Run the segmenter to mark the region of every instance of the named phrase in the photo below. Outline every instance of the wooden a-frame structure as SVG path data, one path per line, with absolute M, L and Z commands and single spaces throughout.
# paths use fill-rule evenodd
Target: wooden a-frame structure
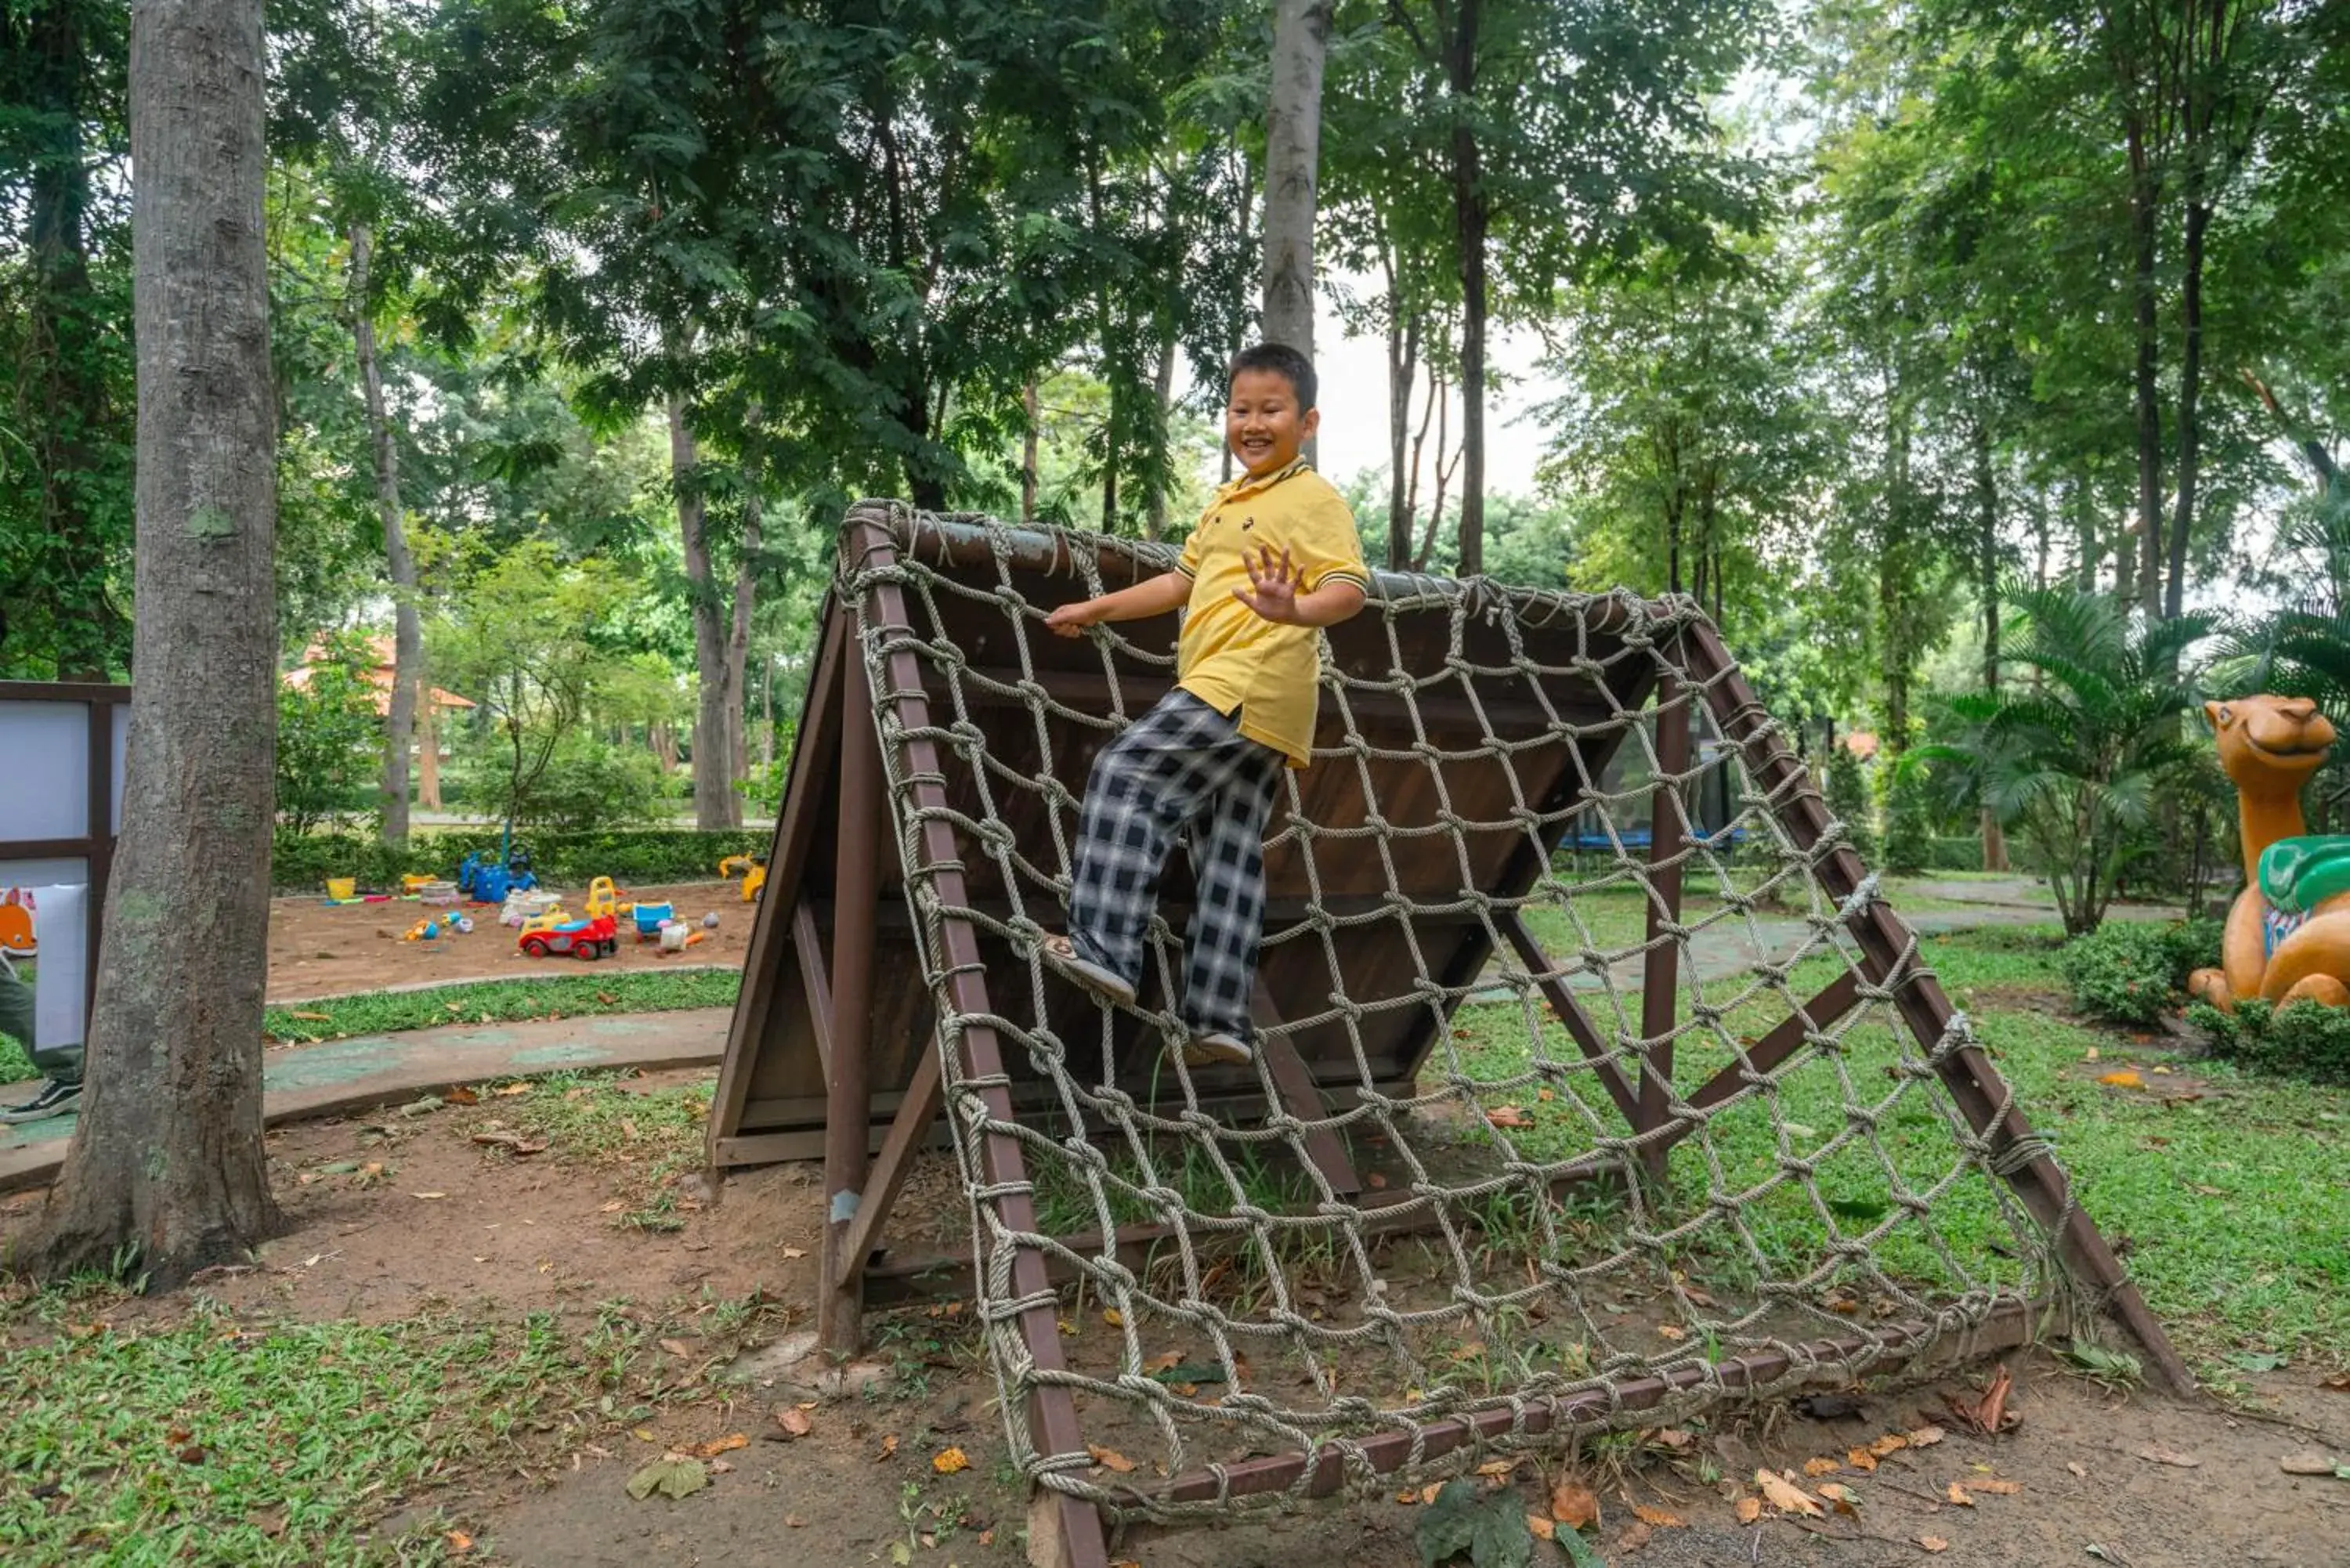
M 1166 664 L 1125 659 L 1110 672 L 1091 643 L 1031 639 L 1025 673 L 1008 654 L 1004 611 L 985 593 L 936 597 L 937 625 L 889 568 L 910 559 L 1044 606 L 1076 596 L 1082 563 L 1110 590 L 1165 570 L 1172 552 L 1134 542 L 1004 528 L 871 501 L 851 507 L 840 534 L 841 582 L 862 592 L 861 605 L 830 594 L 709 1128 L 712 1169 L 822 1157 L 829 1210 L 819 1285 L 819 1338 L 832 1351 L 857 1350 L 865 1303 L 969 1281 L 970 1253 L 905 1255 L 888 1247 L 885 1228 L 917 1151 L 941 1137 L 942 1063 L 905 886 L 909 870 L 925 877 L 941 907 L 1001 913 L 1008 892 L 946 823 L 976 801 L 957 759 L 932 740 L 948 698 L 912 641 L 954 645 L 975 675 L 955 692 L 986 729 L 990 762 L 1014 775 L 1044 770 L 1031 694 L 1094 713 L 1139 713 L 1170 684 Z M 1619 598 L 1580 601 L 1381 574 L 1377 592 L 1398 608 L 1393 646 L 1372 612 L 1329 634 L 1336 669 L 1371 683 L 1404 657 L 1443 670 L 1453 597 L 1480 596 L 1454 674 L 1408 695 L 1348 688 L 1345 701 L 1357 728 L 1397 750 L 1568 722 L 1647 707 L 1663 774 L 1685 770 L 1700 701 L 1798 850 L 1813 851 L 1831 826 L 1825 804 L 1702 617 L 1676 616 L 1669 658 L 1617 659 L 1627 633 L 1659 623 Z M 1796 1055 L 1860 1001 L 1863 976 L 1846 971 L 1706 1082 L 1679 1096 L 1670 1079 L 1679 949 L 1657 936 L 1681 915 L 1678 853 L 1696 831 L 1675 788 L 1649 792 L 1649 945 L 1643 960 L 1640 1071 L 1624 1074 L 1566 984 L 1549 979 L 1540 989 L 1657 1168 L 1695 1125 L 1671 1108 L 1714 1106 Z M 1466 988 L 1492 958 L 1488 919 L 1532 973 L 1552 967 L 1514 910 L 1454 911 L 1462 873 L 1449 846 L 1417 853 L 1408 840 L 1388 846 L 1404 888 L 1321 873 L 1320 908 L 1357 915 L 1409 898 L 1411 912 L 1340 929 L 1345 983 L 1370 995 L 1411 941 L 1446 988 Z M 1477 847 L 1480 890 L 1508 899 L 1529 892 L 1625 730 L 1603 743 L 1565 742 L 1445 773 L 1451 808 L 1468 817 L 1505 818 L 1519 797 L 1547 820 L 1537 847 L 1523 833 L 1492 835 Z M 2183 1391 L 2192 1377 L 2046 1154 L 1996 1161 L 2073 1277 L 2145 1347 L 2158 1379 Z M 1889 989 L 1903 1023 L 1924 1047 L 1944 1039 L 1954 1012 L 1937 981 L 1912 962 L 1913 933 L 1884 902 L 1862 898 L 1847 923 L 1867 983 Z M 1311 1118 L 1362 1081 L 1352 1053 L 1309 1027 L 1274 1038 L 1265 1066 L 1284 1108 Z M 1981 1050 L 1970 1044 L 1936 1059 L 1942 1084 L 1971 1126 L 2001 1152 L 2032 1153 L 2031 1129 Z M 1047 1084 L 1004 1051 L 993 1028 L 974 1024 L 954 1043 L 993 1118 L 1052 1115 Z M 959 1014 L 989 1015 L 988 977 L 1026 973 L 1026 961 L 969 919 L 947 915 L 936 934 Z M 1445 1020 L 1429 1010 L 1398 1010 L 1360 1026 L 1376 1088 L 1407 1092 Z M 1037 1529 L 1073 1568 L 1107 1563 L 1101 1522 L 1091 1506 L 1055 1492 L 1041 1502 Z M 1222 1483 L 1235 1494 L 1289 1487 L 1313 1464 L 1309 1490 L 1336 1490 L 1336 1461 L 1293 1454 L 1231 1467 Z M 1301 776 L 1305 814 L 1325 822 L 1360 821 L 1367 805 L 1353 771 L 1320 766 Z M 1226 1069 L 1201 1078 L 1201 1107 L 1235 1118 L 1264 1114 L 1257 1075 Z M 1084 1449 L 1070 1399 L 1048 1386 L 1031 1397 L 1030 1423 L 1049 1452 Z M 1372 794 L 1390 818 L 1431 810 L 1417 761 L 1385 765 Z M 1258 996 L 1261 1023 L 1319 954 L 1299 942 L 1266 952 Z M 1308 897 L 1295 856 L 1268 856 L 1268 929 L 1297 918 Z M 1100 732 L 1052 720 L 1050 764 L 1078 792 Z M 893 713 L 919 826 L 902 832 L 879 752 L 882 710 Z M 1326 1134 L 1305 1149 L 1333 1188 L 1375 1212 L 1383 1195 L 1361 1191 L 1342 1141 Z M 1867 875 L 1856 854 L 1842 846 L 1815 862 L 1827 895 L 1850 901 Z M 1039 1369 L 1063 1366 L 1054 1312 L 1025 1312 L 1022 1334 Z M 1752 1355 L 1712 1369 L 1725 1388 L 1762 1383 L 1785 1371 L 1784 1358 Z M 983 1152 L 991 1185 L 1024 1179 L 1017 1141 L 991 1135 Z M 1511 639 L 1539 666 L 1619 670 L 1619 679 L 1510 675 Z M 2029 1336 L 2029 1314 L 1998 1313 L 1973 1335 L 1978 1351 Z M 1024 1248 L 1014 1259 L 1013 1286 L 1026 1297 L 1053 1282 L 1045 1255 Z M 1924 1325 L 1884 1325 L 1866 1342 L 1895 1356 L 1925 1347 Z M 1041 843 L 1037 799 L 1023 791 L 1003 824 L 1023 845 Z M 1674 1392 L 1670 1376 L 1617 1385 L 1618 1407 L 1639 1409 Z M 1479 1438 L 1482 1417 L 1421 1435 L 1423 1458 Z M 1138 1251 L 1164 1232 L 1137 1225 L 1070 1245 Z M 1144 651 L 1171 650 L 1175 618 L 1119 628 Z M 1180 929 L 1190 885 L 1170 865 L 1160 910 Z M 858 628 L 888 649 L 875 691 Z M 1401 1437 L 1366 1444 L 1376 1464 L 1401 1462 Z M 1024 1197 L 1003 1209 L 1009 1230 L 1034 1229 Z M 1564 1408 L 1534 1417 L 1528 1430 L 1591 1415 Z M 1169 1483 L 1175 1498 L 1208 1495 L 1193 1476 Z M 1072 1021 L 1092 1002 L 1063 986 Z

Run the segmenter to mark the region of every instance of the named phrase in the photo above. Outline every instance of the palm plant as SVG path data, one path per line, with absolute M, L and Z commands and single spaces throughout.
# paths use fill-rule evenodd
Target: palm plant
M 1957 767 L 1971 796 L 2012 836 L 2031 846 L 2045 868 L 2068 935 L 2095 929 L 2130 862 L 2141 853 L 2158 784 L 2194 755 L 2182 737 L 2181 717 L 2194 701 L 2191 684 L 2182 674 L 2187 649 L 2213 629 L 2208 617 L 2152 621 L 2096 592 L 2016 586 L 2005 590 L 2015 613 L 2007 661 L 2037 676 L 2029 688 L 1954 698 L 1950 708 L 1963 727 L 1956 739 L 1912 753 Z

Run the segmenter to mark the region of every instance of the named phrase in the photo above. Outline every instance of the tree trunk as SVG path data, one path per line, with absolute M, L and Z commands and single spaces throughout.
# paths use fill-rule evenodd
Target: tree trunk
M 418 699 L 421 629 L 416 599 L 419 576 L 407 539 L 398 479 L 397 452 L 387 414 L 369 291 L 372 234 L 365 223 L 354 223 L 348 232 L 352 327 L 373 457 L 376 494 L 393 599 L 394 641 L 392 682 L 388 697 L 385 761 L 380 793 L 380 835 L 385 845 L 404 846 L 409 836 L 411 760 Z
M 1978 518 L 1979 578 L 1983 617 L 1983 679 L 1985 693 L 1995 698 L 2000 687 L 2001 628 L 1999 570 L 1998 500 L 1991 431 L 1982 419 L 1972 421 L 1970 435 Z M 1983 870 L 2008 870 L 2008 857 L 2002 831 L 1994 815 L 1987 808 L 1980 814 Z
M 1321 94 L 1333 0 L 1277 0 L 1268 105 L 1263 290 L 1263 336 L 1269 341 L 1288 345 L 1311 358 L 1314 348 L 1315 279 L 1312 242 L 1315 216 Z
M 417 684 L 418 695 L 417 721 L 418 761 L 416 804 L 420 810 L 440 812 L 442 808 L 438 760 L 439 711 L 431 686 L 429 670 L 420 668 Z
M 1482 0 L 1459 0 L 1454 36 L 1449 41 L 1447 68 L 1455 108 L 1451 139 L 1452 183 L 1463 306 L 1461 365 L 1462 412 L 1462 474 L 1456 573 L 1463 578 L 1482 573 L 1485 460 L 1482 403 L 1485 379 L 1485 330 L 1488 307 L 1486 241 L 1490 213 L 1482 180 L 1480 151 L 1468 109 L 1475 91 Z
M 26 412 L 40 492 L 40 552 L 45 558 L 49 629 L 60 680 L 106 680 L 120 619 L 108 597 L 107 531 L 90 500 L 98 492 L 99 439 L 109 420 L 104 378 L 94 362 L 101 338 L 88 266 L 87 217 L 92 190 L 86 138 L 92 42 L 82 32 L 86 5 L 53 0 L 28 14 L 23 80 L 31 110 L 22 132 L 32 145 L 26 235 L 31 268 Z
M 264 222 L 265 61 L 261 0 L 140 0 L 132 12 L 130 64 L 135 327 L 139 386 L 132 696 L 121 832 L 106 911 L 82 1111 L 32 1253 L 45 1272 L 117 1269 L 128 1252 L 154 1288 L 170 1288 L 213 1263 L 243 1262 L 277 1223 L 263 1146 L 261 1021 L 265 974 L 276 719 L 276 620 L 273 595 L 276 436 Z
M 698 474 L 698 450 L 686 421 L 683 400 L 672 392 L 666 400 L 672 469 L 689 587 L 698 680 L 698 706 L 692 732 L 694 797 L 697 827 L 705 831 L 729 827 L 731 732 L 726 716 L 732 701 L 721 612 L 705 533 L 706 514 Z
M 1169 320 L 1161 337 L 1154 385 L 1155 398 L 1152 415 L 1154 460 L 1147 474 L 1145 537 L 1155 542 L 1164 536 L 1169 521 L 1171 467 L 1169 452 L 1169 410 L 1172 399 L 1177 348 L 1173 322 Z
M 1035 521 L 1039 483 L 1039 415 L 1037 381 L 1032 375 L 1026 381 L 1023 394 L 1024 422 L 1021 476 L 1022 485 L 1021 515 L 1024 524 Z
M 1388 342 L 1390 471 L 1388 563 L 1390 569 L 1400 572 L 1410 568 L 1413 519 L 1409 478 L 1405 471 L 1407 445 L 1410 432 L 1409 399 L 1418 367 L 1421 319 L 1416 312 L 1405 312 L 1391 280 Z
M 2130 199 L 2134 256 L 2134 303 L 2137 340 L 2133 385 L 2135 407 L 2138 482 L 2137 513 L 2138 571 L 2137 601 L 2149 620 L 2158 616 L 2162 536 L 2162 443 L 2158 383 L 2157 241 L 2158 176 L 2149 164 L 2142 127 L 2134 118 L 2126 131 L 2131 171 Z
M 762 506 L 754 478 L 746 487 L 744 497 L 743 535 L 734 586 L 732 621 L 726 653 L 728 690 L 727 717 L 731 784 L 749 779 L 750 764 L 746 729 L 746 665 L 756 593 L 756 566 L 763 538 Z M 728 826 L 738 828 L 743 825 L 743 792 L 730 787 L 727 793 Z
M 2182 252 L 2183 268 L 2181 302 L 2183 334 L 2178 413 L 2178 443 L 2175 514 L 2168 538 L 2168 574 L 2162 606 L 2163 617 L 2174 619 L 2182 615 L 2186 562 L 2199 480 L 2199 398 L 2202 356 L 2202 283 L 2206 234 L 2213 211 L 2200 199 L 2199 180 L 2190 161 Z

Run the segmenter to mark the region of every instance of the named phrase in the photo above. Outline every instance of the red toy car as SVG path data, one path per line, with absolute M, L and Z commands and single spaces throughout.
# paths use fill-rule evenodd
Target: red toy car
M 521 950 L 536 959 L 566 953 L 588 962 L 618 951 L 617 921 L 608 914 L 568 922 L 546 929 L 529 931 L 520 938 Z

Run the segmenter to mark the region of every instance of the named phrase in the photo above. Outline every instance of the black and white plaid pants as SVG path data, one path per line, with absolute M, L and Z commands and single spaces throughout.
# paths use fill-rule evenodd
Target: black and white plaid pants
M 1139 985 L 1145 966 L 1145 940 L 1164 863 L 1179 834 L 1188 831 L 1198 892 L 1189 934 L 1185 984 L 1179 1014 L 1196 1035 L 1223 1033 L 1246 1043 L 1264 905 L 1263 833 L 1286 763 L 1280 753 L 1240 734 L 1237 712 L 1228 717 L 1179 687 L 1099 753 L 1092 767 L 1083 807 L 1070 904 L 1070 940 L 1079 956 Z

